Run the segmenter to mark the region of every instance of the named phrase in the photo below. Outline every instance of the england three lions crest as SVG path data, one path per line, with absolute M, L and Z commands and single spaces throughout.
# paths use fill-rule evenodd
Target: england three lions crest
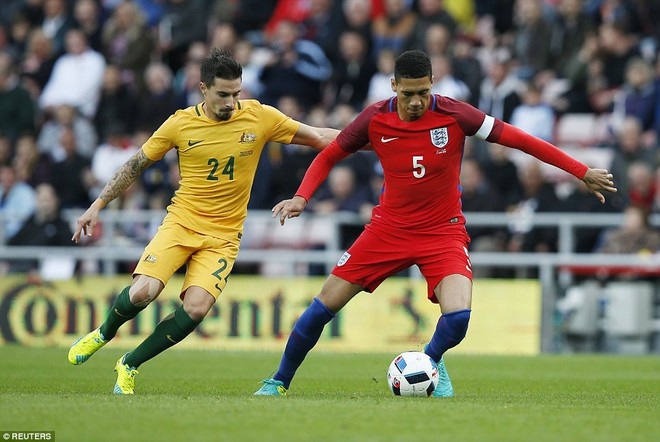
M 433 145 L 438 148 L 442 148 L 446 146 L 449 140 L 448 131 L 447 127 L 443 127 L 430 130 L 430 137 Z

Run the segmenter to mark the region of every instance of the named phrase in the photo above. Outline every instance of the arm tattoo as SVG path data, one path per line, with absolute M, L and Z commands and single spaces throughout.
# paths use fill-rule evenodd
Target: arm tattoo
M 154 161 L 150 160 L 140 148 L 129 160 L 120 167 L 103 189 L 99 197 L 104 201 L 106 205 L 108 204 L 127 189 L 145 169 L 152 165 Z

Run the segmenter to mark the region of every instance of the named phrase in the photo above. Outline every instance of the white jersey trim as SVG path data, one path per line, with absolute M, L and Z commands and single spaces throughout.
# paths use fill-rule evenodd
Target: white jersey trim
M 481 126 L 475 134 L 476 137 L 484 141 L 490 134 L 494 126 L 495 121 L 494 117 L 485 114 L 485 118 Z

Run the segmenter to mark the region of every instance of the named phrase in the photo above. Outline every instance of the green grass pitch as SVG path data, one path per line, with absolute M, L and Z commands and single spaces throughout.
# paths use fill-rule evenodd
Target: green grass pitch
M 457 395 L 453 399 L 399 398 L 389 393 L 384 374 L 394 354 L 356 354 L 310 353 L 286 398 L 254 397 L 260 379 L 268 376 L 278 363 L 280 354 L 264 353 L 175 350 L 167 352 L 142 366 L 136 380 L 136 396 L 119 398 L 111 393 L 115 381 L 113 367 L 122 350 L 110 344 L 82 366 L 71 366 L 66 359 L 66 349 L 47 348 L 39 349 L 10 346 L 0 347 L 0 431 L 55 431 L 55 440 L 60 441 L 426 441 L 653 441 L 660 435 L 660 357 L 581 356 L 551 356 L 523 357 L 446 355 L 446 361 Z

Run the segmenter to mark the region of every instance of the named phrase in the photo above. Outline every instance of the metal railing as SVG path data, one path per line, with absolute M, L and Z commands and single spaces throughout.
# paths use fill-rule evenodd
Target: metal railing
M 537 268 L 542 289 L 542 310 L 541 351 L 552 351 L 552 341 L 555 335 L 553 316 L 559 291 L 558 282 L 562 268 L 576 266 L 590 266 L 606 268 L 619 267 L 623 265 L 649 272 L 660 271 L 660 254 L 645 255 L 579 254 L 572 252 L 576 237 L 576 229 L 583 227 L 613 227 L 621 225 L 622 214 L 608 214 L 544 213 L 535 215 L 526 221 L 537 227 L 557 227 L 559 234 L 559 253 L 517 253 L 477 252 L 471 253 L 471 260 L 474 268 L 482 267 Z M 252 240 L 243 245 L 236 263 L 260 264 L 270 262 L 290 264 L 292 268 L 297 264 L 323 264 L 331 268 L 344 250 L 339 250 L 340 238 L 339 228 L 343 225 L 363 225 L 362 221 L 355 214 L 339 213 L 322 217 L 306 214 L 296 220 L 292 220 L 284 227 L 297 231 L 305 228 L 312 221 L 321 219 L 326 230 L 323 236 L 325 250 L 307 250 L 296 247 L 281 247 L 277 236 L 282 229 L 269 211 L 251 211 L 245 223 L 246 235 L 252 230 L 269 233 L 269 243 L 277 245 L 264 248 L 256 241 Z M 74 247 L 32 247 L 0 245 L 0 260 L 33 259 L 44 260 L 54 256 L 62 256 L 83 260 L 102 260 L 105 274 L 112 275 L 117 273 L 117 263 L 138 261 L 145 245 L 140 243 L 118 245 L 114 240 L 122 225 L 133 223 L 160 223 L 166 214 L 162 211 L 127 211 L 107 210 L 101 213 L 102 234 L 95 242 Z M 515 221 L 511 215 L 502 213 L 468 213 L 468 226 L 502 227 Z M 81 211 L 70 211 L 63 213 L 73 226 Z M 660 215 L 654 214 L 651 221 L 654 226 L 660 225 Z M 413 270 L 412 277 L 421 277 L 419 270 Z M 0 225 L 4 219 L 0 212 Z

